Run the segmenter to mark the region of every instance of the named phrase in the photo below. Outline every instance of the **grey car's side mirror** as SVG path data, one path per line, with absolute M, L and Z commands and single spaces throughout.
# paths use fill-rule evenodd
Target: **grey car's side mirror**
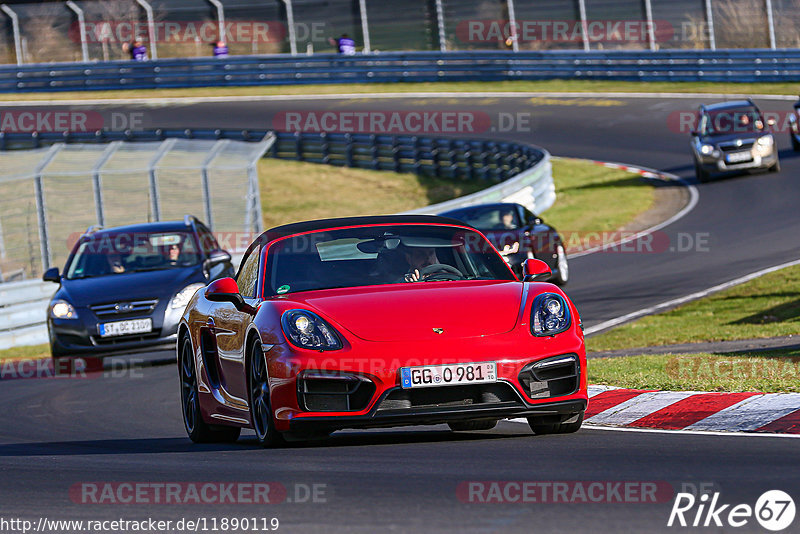
M 227 252 L 223 250 L 217 250 L 210 253 L 206 261 L 206 265 L 210 267 L 218 264 L 231 261 L 231 255 Z

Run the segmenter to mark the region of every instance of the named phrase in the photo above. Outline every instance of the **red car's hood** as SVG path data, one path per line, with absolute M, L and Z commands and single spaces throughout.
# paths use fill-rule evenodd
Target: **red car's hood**
M 302 299 L 294 298 L 302 301 L 364 340 L 377 341 L 423 340 L 443 337 L 473 337 L 506 333 L 514 328 L 518 317 L 523 284 L 516 282 L 484 281 L 463 281 L 459 282 L 429 282 L 410 285 L 402 284 L 365 288 L 319 291 Z M 434 328 L 443 330 L 442 334 L 434 333 Z

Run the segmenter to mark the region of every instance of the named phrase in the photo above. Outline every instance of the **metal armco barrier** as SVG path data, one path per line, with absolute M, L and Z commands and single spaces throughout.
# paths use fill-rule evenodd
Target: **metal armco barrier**
M 136 89 L 343 83 L 531 80 L 566 79 L 657 81 L 791 82 L 800 80 L 800 49 L 732 49 L 728 50 L 479 52 L 418 52 L 367 54 L 345 57 L 328 54 L 301 57 L 281 55 L 232 57 L 223 60 L 212 58 L 167 59 L 144 62 L 118 61 L 107 62 L 42 64 L 0 67 L 0 92 L 14 92 Z
M 275 132 L 276 140 L 268 151 L 272 157 L 325 164 L 412 173 L 456 180 L 484 180 L 496 185 L 468 196 L 412 211 L 408 213 L 435 213 L 472 203 L 505 201 L 518 202 L 541 214 L 556 201 L 549 154 L 542 149 L 525 144 L 482 140 L 358 134 L 295 133 Z M 48 342 L 46 326 L 47 305 L 57 285 L 30 279 L 29 281 L 0 284 L 0 349 L 21 345 L 41 344 Z M 102 131 L 64 135 L 52 133 L 33 134 L 13 133 L 0 134 L 0 150 L 33 148 L 62 143 L 108 143 L 114 141 L 155 141 L 173 138 L 188 139 L 230 139 L 242 141 L 261 141 L 270 131 L 234 130 L 186 130 Z

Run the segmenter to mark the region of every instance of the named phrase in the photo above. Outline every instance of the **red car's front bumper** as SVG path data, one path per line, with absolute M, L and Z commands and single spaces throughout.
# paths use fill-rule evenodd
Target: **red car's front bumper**
M 277 430 L 303 433 L 328 432 L 345 428 L 365 428 L 442 423 L 475 419 L 497 419 L 540 416 L 564 420 L 584 410 L 588 401 L 585 349 L 582 337 L 574 329 L 554 337 L 534 338 L 529 333 L 517 331 L 501 335 L 423 342 L 383 342 L 351 341 L 340 351 L 318 352 L 300 349 L 287 344 L 274 345 L 266 354 L 271 380 L 271 400 Z M 400 367 L 468 363 L 497 362 L 497 379 L 495 383 L 403 389 L 400 385 Z M 557 362 L 555 366 L 544 366 L 534 372 L 531 368 L 537 362 Z M 569 358 L 575 361 L 571 371 Z

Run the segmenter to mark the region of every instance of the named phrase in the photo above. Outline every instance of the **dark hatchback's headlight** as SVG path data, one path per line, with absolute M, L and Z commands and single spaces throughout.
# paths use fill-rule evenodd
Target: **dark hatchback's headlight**
M 551 336 L 566 331 L 570 325 L 570 313 L 565 299 L 560 295 L 553 293 L 543 293 L 535 298 L 533 304 L 531 314 L 531 331 L 536 336 Z
M 340 337 L 335 329 L 314 313 L 306 310 L 295 309 L 284 312 L 281 318 L 282 329 L 286 337 L 295 345 L 302 348 L 317 350 L 339 350 L 343 347 Z

